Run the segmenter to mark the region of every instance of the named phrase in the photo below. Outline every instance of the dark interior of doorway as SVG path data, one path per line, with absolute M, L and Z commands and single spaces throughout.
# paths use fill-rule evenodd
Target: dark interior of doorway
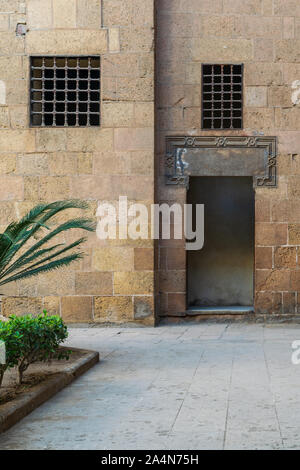
M 254 198 L 253 179 L 249 177 L 191 177 L 187 201 L 191 204 L 204 204 L 204 246 L 200 251 L 187 251 L 187 301 L 189 310 L 199 309 L 208 310 L 215 307 L 226 310 L 241 307 L 251 310 L 253 305 L 254 249 Z

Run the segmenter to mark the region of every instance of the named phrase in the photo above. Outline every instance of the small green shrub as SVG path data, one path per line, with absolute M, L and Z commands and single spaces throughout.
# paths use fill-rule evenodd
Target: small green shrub
M 6 350 L 6 364 L 0 364 L 0 387 L 1 387 L 4 375 L 7 369 L 17 366 L 20 360 L 21 353 L 20 348 L 21 336 L 19 332 L 14 329 L 11 321 L 5 322 L 0 321 L 0 340 L 4 342 Z
M 6 343 L 6 350 L 9 358 L 10 352 L 10 345 L 12 342 L 12 351 L 11 349 L 12 359 L 11 364 L 18 366 L 19 384 L 21 384 L 23 379 L 23 375 L 30 365 L 36 362 L 47 362 L 55 359 L 60 360 L 65 359 L 69 359 L 70 351 L 58 348 L 63 343 L 68 336 L 67 327 L 59 316 L 49 316 L 45 310 L 44 314 L 34 317 L 30 315 L 19 317 L 15 316 L 11 316 L 5 324 L 9 330 L 8 336 L 9 340 L 6 341 L 0 337 Z M 15 355 L 12 353 L 15 349 Z M 15 337 L 16 344 L 13 339 Z

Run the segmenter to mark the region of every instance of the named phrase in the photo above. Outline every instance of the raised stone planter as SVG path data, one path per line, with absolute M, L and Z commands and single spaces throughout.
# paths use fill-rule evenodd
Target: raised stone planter
M 43 371 L 49 374 L 43 381 L 20 393 L 12 400 L 0 405 L 0 433 L 7 430 L 35 409 L 69 384 L 93 366 L 99 362 L 99 352 L 75 348 L 68 348 L 74 354 L 72 359 L 72 353 L 69 361 L 54 361 L 50 366 L 38 364 L 32 366 L 29 370 L 29 374 L 34 374 L 35 370 Z

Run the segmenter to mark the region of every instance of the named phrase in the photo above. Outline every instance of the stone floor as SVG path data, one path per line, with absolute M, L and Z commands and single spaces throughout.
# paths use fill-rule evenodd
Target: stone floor
M 185 325 L 154 328 L 107 329 L 103 328 L 71 329 L 69 345 L 100 350 L 102 361 L 91 370 L 0 437 L 0 449 L 222 449 L 300 449 L 300 365 L 292 365 L 292 342 L 300 339 L 300 325 L 210 324 Z

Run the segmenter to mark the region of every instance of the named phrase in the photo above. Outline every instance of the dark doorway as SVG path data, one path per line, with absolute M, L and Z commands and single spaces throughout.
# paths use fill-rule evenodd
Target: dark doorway
M 204 204 L 204 216 L 205 232 L 204 246 L 201 251 L 187 251 L 188 281 L 188 307 L 231 307 L 244 306 L 253 306 L 254 235 L 254 194 L 252 177 L 191 177 L 188 195 L 188 204 Z

